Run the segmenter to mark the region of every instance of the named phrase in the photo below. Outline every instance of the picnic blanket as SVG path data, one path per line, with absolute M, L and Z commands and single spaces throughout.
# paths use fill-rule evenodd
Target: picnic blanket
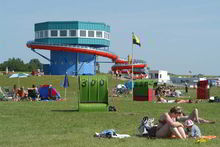
M 217 138 L 215 137 L 217 136 L 209 135 L 207 136 L 202 136 L 196 140 L 202 139 L 200 140 L 209 140 Z M 179 139 L 174 135 L 173 135 L 169 138 L 174 139 Z
M 215 136 L 203 136 L 200 138 L 209 139 L 215 139 L 217 137 Z

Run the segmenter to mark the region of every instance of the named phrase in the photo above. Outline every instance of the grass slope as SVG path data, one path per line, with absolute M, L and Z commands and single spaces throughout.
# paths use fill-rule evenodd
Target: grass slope
M 162 112 L 168 111 L 171 106 L 176 104 L 158 104 L 150 102 L 139 102 L 133 101 L 131 97 L 109 98 L 110 105 L 115 105 L 118 112 L 77 112 L 77 98 L 72 94 L 76 93 L 77 82 L 76 78 L 69 77 L 70 83 L 70 87 L 67 89 L 68 93 L 68 98 L 66 101 L 48 102 L 29 102 L 25 101 L 21 102 L 0 102 L 0 146 L 9 147 L 9 146 L 32 147 L 61 147 L 72 146 L 81 147 L 90 146 L 94 147 L 101 146 L 132 146 L 136 147 L 147 146 L 155 147 L 180 146 L 205 146 L 216 147 L 220 145 L 220 141 L 219 136 L 217 139 L 209 141 L 205 143 L 198 144 L 192 139 L 188 139 L 184 141 L 177 139 L 149 139 L 137 137 L 137 128 L 143 116 L 147 115 L 153 117 L 157 120 Z M 200 124 L 199 126 L 203 135 L 213 135 L 220 136 L 220 124 L 219 103 L 203 103 L 195 104 L 181 104 L 186 113 L 190 113 L 194 108 L 198 108 L 202 117 L 218 121 L 214 124 Z M 64 76 L 43 76 L 41 77 L 32 77 L 20 79 L 22 86 L 29 87 L 33 84 L 39 85 L 52 83 L 63 96 L 65 90 L 59 86 L 60 81 L 63 80 Z M 124 139 L 102 139 L 94 138 L 93 133 L 112 128 L 121 134 L 130 134 L 132 137 Z M 4 76 L 0 76 L 0 85 L 10 87 L 18 81 L 15 79 L 9 79 Z M 123 81 L 112 79 L 109 75 L 109 84 L 110 90 L 116 83 L 122 83 Z M 220 88 L 211 88 L 211 94 L 220 96 Z M 189 95 L 195 98 L 196 89 L 190 89 Z

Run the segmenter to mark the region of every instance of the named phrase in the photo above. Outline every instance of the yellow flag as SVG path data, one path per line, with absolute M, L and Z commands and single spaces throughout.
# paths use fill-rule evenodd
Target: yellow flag
M 135 44 L 141 46 L 140 42 L 140 38 L 133 33 L 132 34 L 132 38 L 133 44 Z

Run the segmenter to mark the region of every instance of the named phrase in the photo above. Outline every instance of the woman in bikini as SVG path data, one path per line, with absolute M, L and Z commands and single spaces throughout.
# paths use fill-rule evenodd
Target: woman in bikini
M 172 137 L 170 136 L 174 135 L 179 138 L 184 139 L 186 138 L 186 133 L 185 135 L 184 127 L 182 123 L 176 121 L 176 118 L 180 116 L 182 112 L 182 111 L 181 107 L 175 106 L 170 109 L 170 112 L 167 112 L 161 115 L 160 117 L 158 127 L 157 125 L 156 137 L 161 138 Z

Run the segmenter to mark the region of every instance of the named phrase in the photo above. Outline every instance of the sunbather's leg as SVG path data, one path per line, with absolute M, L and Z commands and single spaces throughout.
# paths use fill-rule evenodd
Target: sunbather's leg
M 186 139 L 186 135 L 183 127 L 179 127 L 177 128 L 183 139 Z
M 175 103 L 189 103 L 189 100 L 180 100 Z
M 181 129 L 181 134 L 180 132 L 178 128 L 176 127 L 171 127 L 171 129 L 170 127 L 171 131 L 173 134 L 174 135 L 179 138 L 184 139 L 185 139 L 184 134 L 183 136 L 181 135 L 183 133 Z
M 198 123 L 200 123 L 198 113 L 198 109 L 196 107 L 189 116 L 188 118 Z
M 162 138 L 169 137 L 173 134 L 174 135 L 178 137 L 178 138 L 185 139 L 186 137 L 185 131 L 184 131 L 183 127 L 171 127 L 167 122 L 166 124 L 162 126 L 158 131 L 157 129 L 156 136 L 157 137 Z
M 199 122 L 202 123 L 215 123 L 215 121 L 207 120 L 199 117 Z

